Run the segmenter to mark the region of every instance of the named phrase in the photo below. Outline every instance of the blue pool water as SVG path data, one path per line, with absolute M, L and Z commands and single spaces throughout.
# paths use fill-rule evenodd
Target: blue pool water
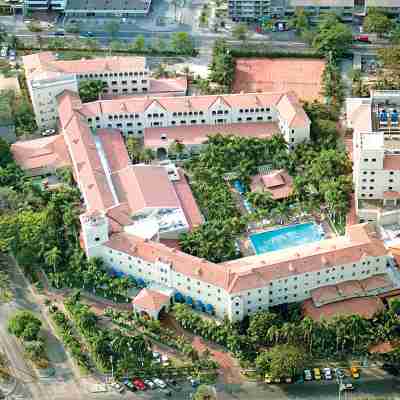
M 314 223 L 303 223 L 289 226 L 270 231 L 250 235 L 249 238 L 257 255 L 267 252 L 279 250 L 295 246 L 299 246 L 305 244 L 317 241 L 322 240 L 324 235 L 322 229 Z

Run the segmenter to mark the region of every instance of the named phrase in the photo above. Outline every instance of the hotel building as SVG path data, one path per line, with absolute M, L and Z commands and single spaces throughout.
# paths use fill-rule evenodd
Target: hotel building
M 368 224 L 349 226 L 345 235 L 300 246 L 247 257 L 218 264 L 183 253 L 172 244 L 179 234 L 201 224 L 202 219 L 183 171 L 172 166 L 138 165 L 131 165 L 120 133 L 112 128 L 91 129 L 91 123 L 77 96 L 67 91 L 58 97 L 61 134 L 54 137 L 59 146 L 63 141 L 78 186 L 82 193 L 85 209 L 81 217 L 83 247 L 88 257 L 100 257 L 115 274 L 132 276 L 145 287 L 133 301 L 135 311 L 145 312 L 156 318 L 162 310 L 167 310 L 173 301 L 182 301 L 219 318 L 226 316 L 234 322 L 260 310 L 268 310 L 271 306 L 307 300 L 312 301 L 315 307 L 323 307 L 327 303 L 348 299 L 371 302 L 372 296 L 392 288 L 392 283 L 387 273 L 391 258 L 383 243 Z M 197 118 L 231 118 L 232 108 L 246 110 L 259 107 L 258 116 L 270 107 L 270 113 L 279 112 L 266 103 L 267 94 L 205 97 L 197 99 Z M 152 122 L 162 114 L 171 119 L 173 113 L 188 112 L 188 108 L 180 109 L 167 98 L 166 103 L 153 100 L 143 103 L 148 109 L 140 111 Z M 24 156 L 19 143 L 12 146 L 14 154 L 18 148 L 19 163 L 23 161 Z M 139 109 L 120 110 L 121 115 L 140 113 Z M 103 120 L 108 123 L 108 115 L 118 115 L 113 109 Z M 39 150 L 37 166 L 44 160 Z M 64 159 L 49 157 L 49 163 Z M 98 110 L 100 102 L 91 106 Z M 35 156 L 34 152 L 27 152 L 27 156 Z M 258 106 L 252 105 L 258 97 Z M 245 113 L 238 112 L 236 118 Z
M 346 101 L 348 127 L 353 129 L 353 147 L 354 177 L 356 212 L 360 222 L 371 222 L 380 226 L 400 224 L 400 132 L 398 111 L 400 111 L 400 91 L 373 91 L 370 98 L 364 99 L 351 98 Z
M 79 82 L 86 80 L 101 80 L 105 86 L 102 95 L 106 97 L 115 96 L 153 94 L 174 96 L 186 94 L 187 86 L 186 78 L 176 79 L 162 79 L 158 80 L 150 78 L 150 71 L 144 57 L 115 57 L 80 60 L 58 60 L 53 52 L 42 52 L 22 57 L 29 91 L 37 124 L 40 129 L 47 128 L 53 128 L 58 125 L 57 96 L 65 90 L 78 92 Z

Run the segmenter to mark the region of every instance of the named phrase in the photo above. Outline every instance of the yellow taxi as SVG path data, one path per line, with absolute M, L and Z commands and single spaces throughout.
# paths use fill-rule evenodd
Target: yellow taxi
M 317 380 L 321 380 L 321 372 L 319 368 L 315 368 L 313 369 L 314 375 L 314 379 Z
M 356 366 L 352 366 L 350 370 L 351 374 L 351 375 L 354 379 L 358 379 L 360 376 L 359 370 Z

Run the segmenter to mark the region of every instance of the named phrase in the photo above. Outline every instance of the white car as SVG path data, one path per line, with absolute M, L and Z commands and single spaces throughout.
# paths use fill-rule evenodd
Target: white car
M 164 389 L 168 386 L 167 385 L 163 380 L 156 378 L 153 381 L 157 387 L 162 388 L 160 389 Z
M 154 389 L 156 386 L 154 382 L 148 379 L 145 379 L 144 382 L 147 387 L 151 389 Z
M 125 390 L 124 387 L 124 386 L 117 382 L 112 382 L 111 385 L 112 389 L 113 387 L 117 392 L 121 393 Z
M 311 381 L 312 379 L 312 374 L 310 370 L 309 369 L 305 369 L 307 370 L 304 370 L 304 377 L 306 381 Z
M 323 373 L 326 380 L 332 380 L 332 373 L 331 368 L 326 367 L 326 368 L 323 369 Z
M 55 130 L 53 129 L 49 129 L 45 130 L 43 133 L 42 131 L 42 136 L 49 136 L 54 134 L 55 132 Z

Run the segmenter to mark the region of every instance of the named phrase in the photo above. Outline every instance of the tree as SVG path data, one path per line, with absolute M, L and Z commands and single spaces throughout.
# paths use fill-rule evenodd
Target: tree
M 63 38 L 50 38 L 48 42 L 48 48 L 51 49 L 57 50 L 62 49 L 66 47 L 66 40 Z
M 377 33 L 380 36 L 385 33 L 389 33 L 393 26 L 393 24 L 389 17 L 379 10 L 375 8 L 369 8 L 367 16 L 364 18 L 363 27 L 364 31 Z
M 307 358 L 304 350 L 293 345 L 276 345 L 268 351 L 260 353 L 255 362 L 257 369 L 264 373 L 268 373 L 272 378 L 293 377 L 301 372 L 306 364 Z
M 318 52 L 326 56 L 332 57 L 333 59 L 337 59 L 343 56 L 347 52 L 353 41 L 351 29 L 342 23 L 340 23 L 336 15 L 329 14 L 324 18 L 320 22 L 317 29 L 317 33 L 314 38 L 312 45 Z
M 9 277 L 7 273 L 4 271 L 0 271 L 0 303 L 5 303 L 9 302 L 13 298 L 13 294 L 11 290 Z
M 198 387 L 193 397 L 193 400 L 215 400 L 217 399 L 216 394 L 216 392 L 214 388 L 204 384 L 203 384 L 199 386 Z
M 147 163 L 149 163 L 156 158 L 156 154 L 155 154 L 154 150 L 153 150 L 149 148 L 144 148 L 140 154 L 140 161 Z
M 133 50 L 140 53 L 144 52 L 145 48 L 145 39 L 143 35 L 138 35 L 132 46 Z
M 107 86 L 108 85 L 104 82 L 100 80 L 83 80 L 79 82 L 79 95 L 82 101 L 85 102 L 89 102 L 98 100 L 100 96 L 103 91 Z
M 36 122 L 32 107 L 29 101 L 25 98 L 22 98 L 17 101 L 14 109 L 14 113 L 15 127 L 17 136 L 25 134 L 31 134 L 37 130 Z
M 168 150 L 168 154 L 170 154 L 175 155 L 179 157 L 180 156 L 184 153 L 185 149 L 185 145 L 180 142 L 180 141 L 175 140 L 169 145 Z
M 105 31 L 109 34 L 112 39 L 116 37 L 120 29 L 120 25 L 117 21 L 113 20 L 112 20 L 105 25 Z
M 309 30 L 310 25 L 308 17 L 304 9 L 300 8 L 297 8 L 294 16 L 290 22 L 292 27 L 296 30 L 296 32 L 300 34 L 304 32 Z
M 243 24 L 237 24 L 232 31 L 232 36 L 237 40 L 242 42 L 243 43 L 247 40 L 248 34 L 248 29 L 247 25 Z
M 322 79 L 322 91 L 327 100 L 328 104 L 331 104 L 333 107 L 340 108 L 341 105 L 344 99 L 344 87 L 341 78 L 341 73 L 340 69 L 337 65 L 332 62 L 328 62 L 325 67 Z
M 40 331 L 42 323 L 35 315 L 28 311 L 19 311 L 9 320 L 8 325 L 8 329 L 10 333 L 21 339 L 25 341 L 32 341 L 38 339 L 38 335 Z
M 13 162 L 13 157 L 10 148 L 10 146 L 4 139 L 0 138 L 0 167 L 4 167 L 8 164 L 12 162 Z
M 140 162 L 140 157 L 142 149 L 142 147 L 139 139 L 132 136 L 128 136 L 126 140 L 126 146 L 128 154 L 130 158 L 133 163 L 137 163 Z
M 234 59 L 231 54 L 228 45 L 224 39 L 217 39 L 214 44 L 212 57 L 212 61 L 209 67 L 210 71 L 210 80 L 226 87 L 228 92 L 232 84 L 234 76 L 235 68 L 235 64 Z
M 192 39 L 187 32 L 174 32 L 171 37 L 171 47 L 175 53 L 179 54 L 188 55 L 193 55 L 194 51 L 194 44 Z
M 153 76 L 158 79 L 161 78 L 167 78 L 169 77 L 169 73 L 165 64 L 161 63 L 160 62 L 157 66 L 157 67 L 153 73 Z
M 99 49 L 100 45 L 99 41 L 95 38 L 85 38 L 83 41 L 83 43 L 84 47 L 89 49 L 90 51 L 94 52 Z
M 54 247 L 47 251 L 44 256 L 47 264 L 47 265 L 52 267 L 54 273 L 56 273 L 57 267 L 59 264 L 61 260 L 61 254 L 60 250 L 56 247 Z
M 111 51 L 115 51 L 115 52 L 120 50 L 124 48 L 124 43 L 119 40 L 111 40 L 109 46 Z
M 247 334 L 251 341 L 255 343 L 260 345 L 264 345 L 269 342 L 268 337 L 268 333 L 269 329 L 273 326 L 279 327 L 282 322 L 277 314 L 270 312 L 260 311 L 250 317 L 250 322 Z

